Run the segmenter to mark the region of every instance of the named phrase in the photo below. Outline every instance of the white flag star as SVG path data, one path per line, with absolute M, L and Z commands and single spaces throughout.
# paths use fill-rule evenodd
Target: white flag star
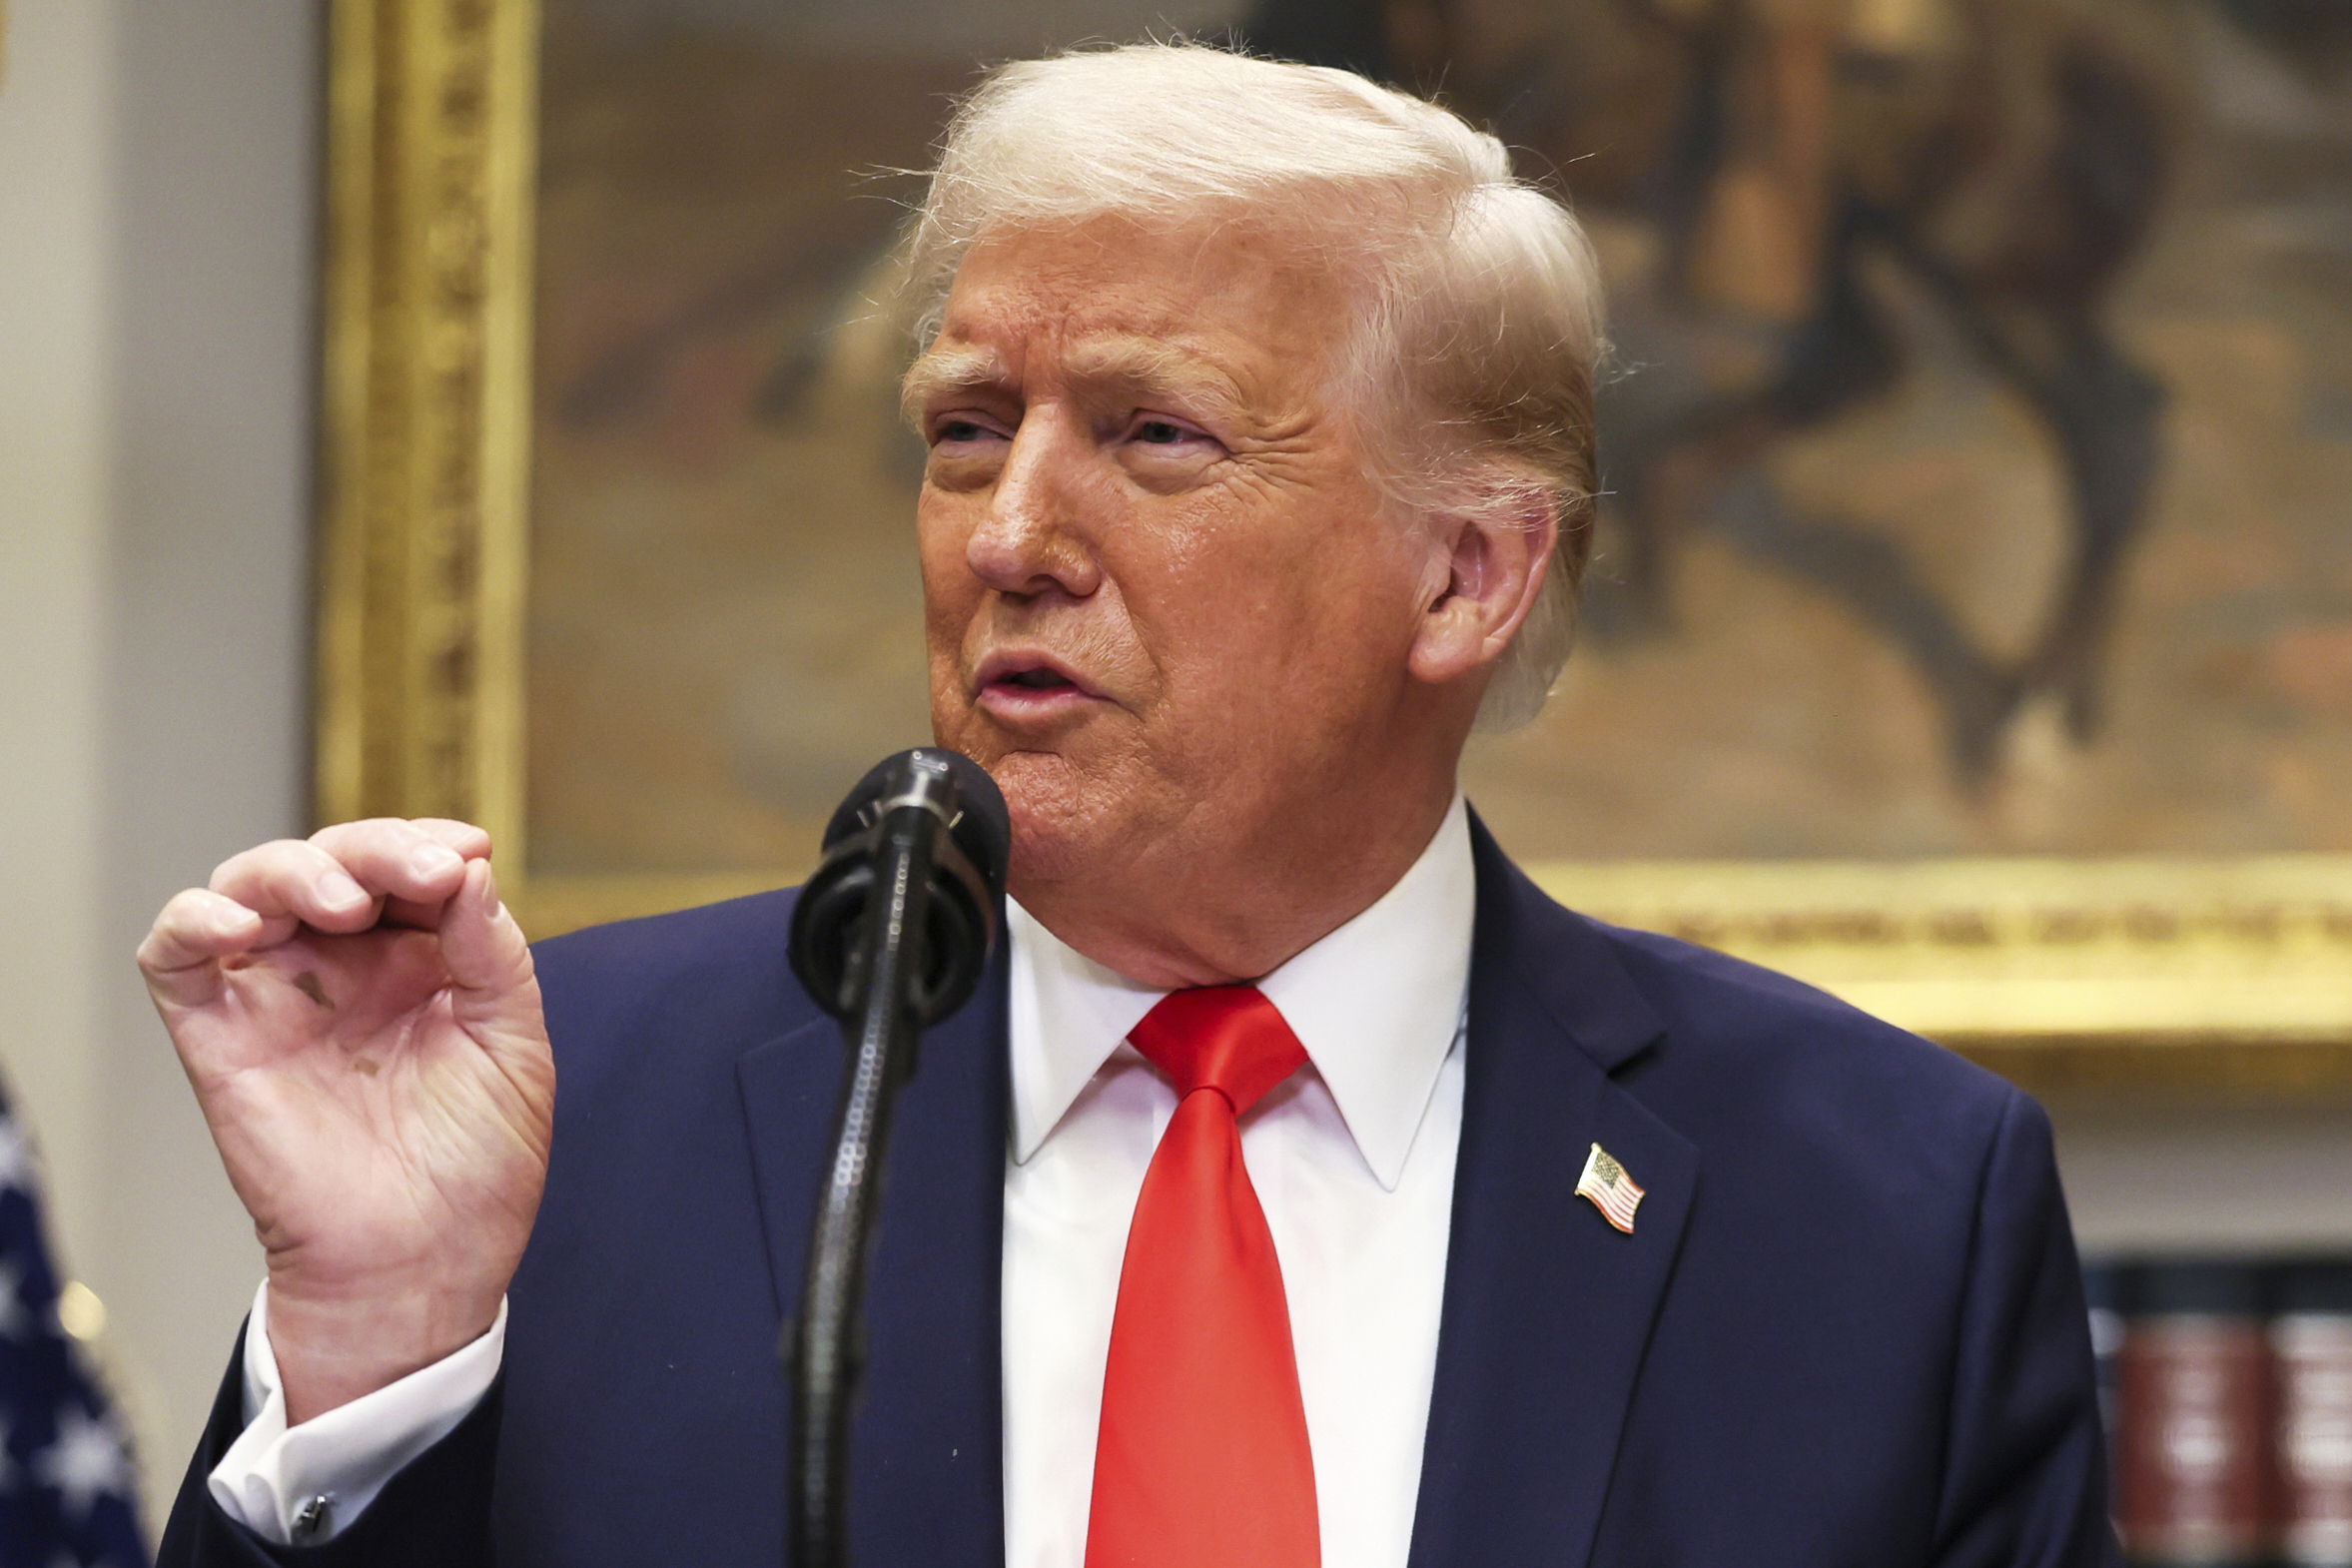
M 123 1441 L 108 1420 L 93 1418 L 77 1405 L 68 1405 L 60 1414 L 58 1435 L 54 1444 L 32 1456 L 32 1470 L 40 1481 L 60 1491 L 66 1513 L 71 1517 L 86 1518 L 101 1495 L 128 1492 L 133 1481 Z

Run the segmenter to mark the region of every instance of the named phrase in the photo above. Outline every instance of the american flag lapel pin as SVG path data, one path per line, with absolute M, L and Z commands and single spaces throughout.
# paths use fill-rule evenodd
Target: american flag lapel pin
M 1636 1209 L 1645 1193 L 1613 1157 L 1595 1143 L 1591 1147 L 1585 1167 L 1575 1189 L 1576 1193 L 1590 1199 L 1610 1224 L 1625 1233 L 1633 1233 Z

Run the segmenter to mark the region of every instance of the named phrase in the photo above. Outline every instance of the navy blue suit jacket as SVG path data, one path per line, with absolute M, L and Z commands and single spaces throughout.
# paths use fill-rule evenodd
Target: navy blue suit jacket
M 1596 924 L 1551 902 L 1474 828 L 1478 889 L 1461 1142 L 1434 1392 L 1411 1555 L 1414 1568 L 1587 1564 L 1612 1568 L 2072 1568 L 2111 1561 L 2082 1289 L 2041 1112 L 2026 1096 L 1961 1060 L 1786 979 L 1674 941 Z M 164 1568 L 270 1563 L 474 1564 L 527 1568 L 768 1567 L 782 1563 L 784 1399 L 773 1351 L 798 1275 L 844 1053 L 786 969 L 787 892 L 571 935 L 538 950 L 561 1083 L 547 1196 L 511 1295 L 506 1367 L 490 1397 L 330 1545 L 270 1550 L 210 1505 L 202 1480 L 241 1425 L 235 1363 L 165 1539 Z M 901 1107 L 869 1301 L 871 1358 L 853 1452 L 852 1551 L 861 1568 L 978 1568 L 1003 1562 L 999 1283 L 1009 1088 L 1003 963 L 975 1003 L 930 1038 Z M 1647 1189 L 1633 1234 L 1617 1232 L 1573 1187 L 1596 1141 Z

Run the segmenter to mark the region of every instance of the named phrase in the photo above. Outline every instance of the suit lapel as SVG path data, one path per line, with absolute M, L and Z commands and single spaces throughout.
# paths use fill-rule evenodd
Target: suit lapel
M 1003 1562 L 1001 1307 L 1002 1199 L 1008 1116 L 1006 945 L 1002 941 L 988 979 L 969 1005 L 925 1040 L 915 1076 L 898 1103 L 865 1312 L 871 1345 L 855 1414 L 851 1464 L 851 1552 L 862 1564 L 990 1568 Z M 826 1019 L 756 1049 L 738 1064 L 763 1228 L 780 1314 L 797 1314 L 812 1209 L 827 1155 L 845 1051 L 837 1026 Z
M 1609 1073 L 1656 1043 L 1662 1028 L 1604 940 L 1587 922 L 1556 907 L 1513 868 L 1474 819 L 1478 888 L 1461 1138 L 1436 1372 L 1411 1557 L 1413 1568 L 1467 1563 L 1587 1563 L 1648 1338 L 1674 1265 L 1698 1175 L 1698 1151 L 1610 1081 Z M 1592 1144 L 1599 1143 L 1645 1190 L 1630 1235 L 1613 1228 L 1575 1188 Z

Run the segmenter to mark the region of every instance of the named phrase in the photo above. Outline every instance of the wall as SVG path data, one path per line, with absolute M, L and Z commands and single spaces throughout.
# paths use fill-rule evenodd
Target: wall
M 56 1217 L 70 1237 L 91 1234 L 94 1161 L 87 1139 L 98 1061 L 85 1047 L 95 1036 L 100 995 L 92 960 L 103 895 L 90 874 L 100 826 L 96 790 L 104 747 L 103 680 L 109 366 L 112 339 L 106 262 L 114 243 L 111 8 L 18 2 L 0 103 L 0 622 L 9 628 L 12 656 L 0 694 L 0 816 L 12 848 L 14 897 L 0 901 L 0 976 L 8 1004 L 0 1022 L 0 1055 L 40 1132 L 57 1188 Z
M 177 1482 L 259 1271 L 259 1254 L 129 959 L 161 901 L 241 846 L 305 829 L 313 244 L 323 7 L 275 0 L 14 0 L 0 111 L 0 617 L 16 655 L 0 693 L 0 826 L 12 848 L 12 897 L 0 908 L 0 1056 L 42 1144 L 63 1259 L 111 1308 L 105 1351 L 147 1454 L 151 1499 Z
M 2352 1255 L 2352 1112 L 2342 1106 L 2142 1105 L 2060 1103 L 2051 1105 L 2063 1176 L 2079 1242 L 2086 1255 L 2197 1250 L 2226 1256 L 2325 1250 Z

